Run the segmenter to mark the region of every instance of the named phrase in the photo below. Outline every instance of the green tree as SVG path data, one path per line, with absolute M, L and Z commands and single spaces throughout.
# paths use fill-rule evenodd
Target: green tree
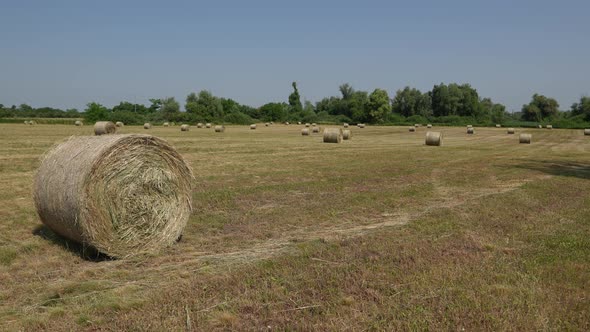
M 355 91 L 353 87 L 348 83 L 346 83 L 339 86 L 339 91 L 340 91 L 342 95 L 342 99 L 346 100 L 352 97 Z
M 571 107 L 571 112 L 573 116 L 583 115 L 586 121 L 590 121 L 590 97 L 586 96 L 583 96 L 578 103 L 574 103 Z
M 224 111 L 222 103 L 220 99 L 214 96 L 211 92 L 205 90 L 201 90 L 196 96 L 193 92 L 187 96 L 187 103 L 185 104 L 185 108 L 187 112 L 194 115 L 198 120 L 211 121 L 222 118 L 224 114 Z
M 180 112 L 180 106 L 178 102 L 176 101 L 174 97 L 167 97 L 161 100 L 161 105 L 160 110 L 165 119 L 170 120 L 175 119 L 176 117 Z
M 368 105 L 370 121 L 374 122 L 381 123 L 385 121 L 385 120 L 391 112 L 391 106 L 390 102 L 389 97 L 386 91 L 381 89 L 375 89 L 369 96 L 369 101 Z
M 288 110 L 291 106 L 287 104 L 283 103 L 268 103 L 260 107 L 259 112 L 260 116 L 260 120 L 265 121 L 285 121 L 287 118 Z
M 84 113 L 84 117 L 87 122 L 89 123 L 93 123 L 97 121 L 106 120 L 107 120 L 109 115 L 109 111 L 107 108 L 100 104 L 95 102 L 91 102 L 89 103 L 88 103 Z
M 420 90 L 406 86 L 403 90 L 398 90 L 392 102 L 392 111 L 407 117 L 418 115 L 426 117 L 432 115 L 431 102 L 429 94 L 420 92 Z
M 289 96 L 289 104 L 291 108 L 292 112 L 298 113 L 302 111 L 303 107 L 300 98 L 300 94 L 299 94 L 296 82 L 292 82 L 292 86 L 294 90 Z
M 559 112 L 559 104 L 555 99 L 546 97 L 545 95 L 534 94 L 530 103 L 522 106 L 522 116 L 523 120 L 530 121 L 541 121 L 555 117 Z

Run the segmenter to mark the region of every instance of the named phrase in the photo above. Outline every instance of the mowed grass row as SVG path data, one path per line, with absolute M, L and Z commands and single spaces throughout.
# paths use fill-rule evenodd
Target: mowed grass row
M 517 129 L 516 135 L 506 135 L 506 128 L 475 128 L 475 135 L 467 135 L 465 128 L 432 128 L 444 132 L 444 147 L 424 147 L 425 127 L 411 134 L 406 127 L 380 127 L 352 128 L 354 139 L 337 144 L 323 144 L 318 133 L 302 138 L 299 125 L 266 127 L 228 126 L 224 134 L 194 127 L 183 133 L 179 127 L 121 128 L 122 133 L 147 133 L 164 138 L 174 145 L 193 167 L 196 178 L 194 197 L 195 210 L 181 242 L 158 256 L 129 261 L 96 261 L 84 256 L 77 245 L 62 240 L 40 225 L 31 199 L 32 179 L 40 154 L 69 135 L 92 135 L 92 126 L 0 125 L 0 250 L 0 320 L 6 328 L 49 329 L 109 328 L 114 329 L 203 329 L 207 328 L 254 329 L 296 327 L 300 329 L 427 328 L 514 329 L 587 328 L 589 323 L 589 202 L 584 192 L 590 176 L 589 139 L 578 130 Z M 518 144 L 518 134 L 523 131 L 534 134 L 532 145 Z

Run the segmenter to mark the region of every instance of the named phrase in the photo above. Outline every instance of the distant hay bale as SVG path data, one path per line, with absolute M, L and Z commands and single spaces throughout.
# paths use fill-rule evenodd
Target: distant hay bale
M 313 127 L 312 129 L 312 133 L 319 133 L 320 129 L 319 127 Z
M 348 128 L 349 126 L 349 124 L 348 123 L 344 123 L 343 126 L 344 128 Z
M 538 125 L 538 128 L 541 129 L 544 127 L 542 125 Z
M 416 127 L 415 126 L 411 126 L 409 127 L 408 128 L 409 132 L 415 132 L 416 131 Z
M 207 128 L 211 128 L 212 127 L 211 123 L 206 123 L 205 127 Z
M 124 123 L 120 121 L 119 121 L 115 123 L 116 127 L 123 127 L 124 125 Z
M 28 125 L 30 123 L 26 120 L 25 119 L 24 124 Z
M 310 127 L 310 124 L 309 123 L 305 123 L 305 127 Z
M 76 125 L 74 126 L 82 126 L 82 121 L 78 120 L 76 120 L 74 124 Z
M 298 121 L 297 124 L 300 125 L 303 123 L 300 121 Z
M 342 139 L 345 140 L 351 140 L 352 138 L 352 134 L 351 130 L 347 129 L 346 129 L 342 131 Z
M 584 129 L 584 135 L 586 136 L 590 136 L 590 129 Z
M 421 126 L 420 124 L 414 124 L 414 127 L 417 128 Z
M 270 124 L 273 125 L 274 125 L 274 122 L 271 121 Z
M 552 124 L 551 126 L 550 124 L 546 126 L 546 129 L 553 129 Z
M 326 143 L 340 143 L 342 140 L 343 136 L 343 132 L 341 128 L 325 128 L 323 132 L 323 142 Z M 315 126 L 314 129 L 316 128 Z
M 443 142 L 443 136 L 441 132 L 430 132 L 430 131 L 426 133 L 426 135 L 425 144 L 431 146 L 442 146 Z
M 301 131 L 302 136 L 309 136 L 310 133 L 308 128 L 303 128 Z
M 312 127 L 316 127 L 316 123 L 312 123 L 311 125 Z
M 149 123 L 145 123 L 143 127 L 145 128 L 143 129 L 151 129 L 151 124 Z
M 222 125 L 216 125 L 214 128 L 215 132 L 223 132 L 225 131 L 225 127 Z
M 532 139 L 532 135 L 530 134 L 524 134 L 524 133 L 519 135 L 519 143 L 524 144 L 530 144 Z
M 360 123 L 356 125 L 358 126 L 356 127 L 361 128 L 365 128 L 365 124 L 361 123 Z
M 289 122 L 285 122 L 285 125 L 290 125 L 290 123 Z
M 203 123 L 197 123 L 197 128 L 202 128 L 203 127 Z
M 269 125 L 269 123 L 265 123 L 265 126 L 268 127 Z
M 513 128 L 508 128 L 507 130 L 507 134 L 515 134 L 515 129 Z
M 497 127 L 495 128 L 501 128 L 501 125 L 499 124 L 494 125 Z
M 429 129 L 433 127 L 432 126 L 431 124 L 427 124 L 427 128 Z
M 169 122 L 164 122 L 163 125 L 165 127 L 169 127 Z
M 34 125 L 37 123 L 35 121 L 31 120 L 27 123 L 30 125 Z
M 189 131 L 190 127 L 188 124 L 182 124 L 180 127 L 181 131 Z
M 180 236 L 191 213 L 191 184 L 194 179 L 190 168 L 176 150 L 164 140 L 148 135 L 105 135 L 101 136 L 75 136 L 55 147 L 46 154 L 36 174 L 34 184 L 34 202 L 41 221 L 54 232 L 79 243 L 90 246 L 111 257 L 122 258 L 146 252 L 156 252 L 163 247 L 173 244 Z
M 257 127 L 257 125 L 255 124 L 251 124 L 250 127 L 251 130 L 255 130 Z
M 467 128 L 472 128 L 474 126 L 470 125 L 467 125 Z
M 114 134 L 116 131 L 116 127 L 114 123 L 109 121 L 99 121 L 95 123 L 94 128 L 95 135 L 97 135 Z
M 474 129 L 473 127 L 469 127 L 468 129 L 467 127 L 467 134 L 474 134 Z

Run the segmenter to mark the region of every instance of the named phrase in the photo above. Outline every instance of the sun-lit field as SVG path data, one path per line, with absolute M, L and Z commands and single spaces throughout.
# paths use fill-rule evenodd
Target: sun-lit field
M 32 199 L 32 180 L 41 155 L 56 143 L 71 135 L 93 135 L 92 126 L 0 124 L 0 330 L 200 330 L 211 329 L 252 330 L 404 330 L 408 329 L 493 330 L 590 330 L 590 138 L 580 130 L 519 129 L 509 136 L 504 128 L 475 128 L 475 135 L 467 135 L 465 128 L 436 127 L 430 130 L 444 132 L 443 147 L 424 146 L 426 127 L 410 133 L 406 127 L 352 127 L 352 140 L 336 144 L 324 144 L 320 135 L 300 136 L 301 125 L 276 125 L 250 130 L 248 126 L 227 126 L 224 134 L 194 127 L 183 133 L 179 127 L 123 127 L 118 133 L 148 133 L 168 140 L 184 157 L 195 171 L 194 210 L 180 242 L 157 255 L 126 260 L 109 260 L 51 233 L 39 220 Z M 532 133 L 532 144 L 518 144 L 518 134 Z

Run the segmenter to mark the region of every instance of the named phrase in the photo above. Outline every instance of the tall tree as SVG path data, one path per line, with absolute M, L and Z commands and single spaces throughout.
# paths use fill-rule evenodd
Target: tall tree
M 374 122 L 381 123 L 385 121 L 387 117 L 391 112 L 391 106 L 389 97 L 386 91 L 381 89 L 375 89 L 369 96 L 369 102 L 368 106 L 370 119 Z
M 432 113 L 430 97 L 427 93 L 421 93 L 420 90 L 406 86 L 403 90 L 398 90 L 392 102 L 392 111 L 400 114 L 406 117 L 409 117 L 415 115 L 428 116 Z
M 297 112 L 295 113 L 301 112 L 303 108 L 302 105 L 300 98 L 300 94 L 299 94 L 296 82 L 292 82 L 292 86 L 294 90 L 290 95 L 289 98 L 289 104 L 291 107 L 292 112 Z
M 201 90 L 198 95 L 190 94 L 187 98 L 187 102 L 185 108 L 187 112 L 193 114 L 200 120 L 211 121 L 215 119 L 219 119 L 223 116 L 224 112 L 222 103 L 220 99 L 214 96 L 211 92 L 205 90 Z
M 535 92 L 530 103 L 522 106 L 522 114 L 523 120 L 530 121 L 542 121 L 550 118 L 558 114 L 559 110 L 559 104 L 555 99 L 546 97 L 547 96 L 536 94 Z
M 84 117 L 88 123 L 93 123 L 97 121 L 106 120 L 107 120 L 108 114 L 109 112 L 107 108 L 100 104 L 95 102 L 92 102 L 88 103 L 84 113 Z
M 176 101 L 174 97 L 167 97 L 161 100 L 161 105 L 160 110 L 165 118 L 167 119 L 171 119 L 173 118 L 180 113 L 180 106 L 178 102 Z
M 340 91 L 342 95 L 342 99 L 346 100 L 352 97 L 355 91 L 352 86 L 348 83 L 346 83 L 339 86 L 339 91 Z
M 579 115 L 584 115 L 584 118 L 586 121 L 590 121 L 590 97 L 586 96 L 583 96 L 578 103 L 574 103 L 571 107 L 571 111 L 572 115 L 576 116 Z

